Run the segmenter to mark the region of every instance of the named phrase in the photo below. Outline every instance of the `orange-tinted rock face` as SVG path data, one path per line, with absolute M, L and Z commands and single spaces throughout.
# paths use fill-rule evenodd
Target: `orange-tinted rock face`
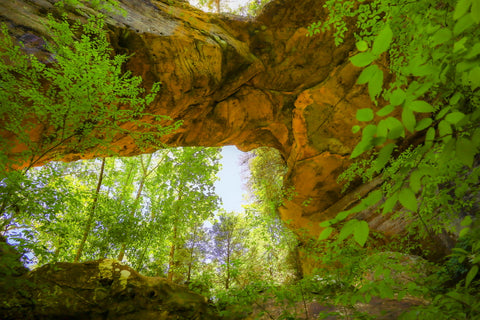
M 354 85 L 360 70 L 347 62 L 354 49 L 354 40 L 349 36 L 341 46 L 335 46 L 330 32 L 307 38 L 306 27 L 313 22 L 326 19 L 324 9 L 318 0 L 277 0 L 269 4 L 260 16 L 251 21 L 238 17 L 206 14 L 182 2 L 146 0 L 121 0 L 121 6 L 128 11 L 126 17 L 113 16 L 108 19 L 112 45 L 117 53 L 133 55 L 125 66 L 136 75 L 142 75 L 148 88 L 156 80 L 162 83 L 161 91 L 148 111 L 157 114 L 165 114 L 184 123 L 178 131 L 164 138 L 164 142 L 173 146 L 212 146 L 235 145 L 244 152 L 260 146 L 276 147 L 281 153 L 290 167 L 286 179 L 287 187 L 294 187 L 295 196 L 285 201 L 279 212 L 284 220 L 291 220 L 294 229 L 305 229 L 313 236 L 320 232 L 319 222 L 332 217 L 352 203 L 340 193 L 341 187 L 336 182 L 337 176 L 349 165 L 349 155 L 359 137 L 351 133 L 351 126 L 356 124 L 355 115 L 357 109 L 372 106 L 365 87 Z M 18 38 L 24 35 L 42 35 L 43 30 L 39 22 L 51 8 L 53 0 L 14 0 L 0 2 L 0 17 Z M 141 152 L 129 136 L 116 138 L 114 143 L 123 155 L 133 155 Z M 92 149 L 86 156 L 69 151 L 63 156 L 66 161 L 86 157 L 94 157 L 99 150 Z M 48 54 L 40 50 L 35 51 L 35 43 L 28 43 L 37 55 Z M 376 223 L 375 227 L 381 229 L 382 223 Z

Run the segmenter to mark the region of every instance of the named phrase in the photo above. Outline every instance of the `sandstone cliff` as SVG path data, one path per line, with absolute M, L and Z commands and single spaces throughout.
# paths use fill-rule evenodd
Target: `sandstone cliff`
M 355 115 L 357 109 L 372 106 L 364 87 L 354 84 L 360 70 L 349 63 L 349 56 L 354 53 L 354 41 L 349 35 L 341 46 L 335 46 L 331 32 L 307 37 L 307 28 L 311 23 L 325 19 L 326 13 L 321 4 L 313 0 L 294 1 L 282 0 L 272 1 L 256 19 L 203 13 L 183 2 L 167 1 L 142 1 L 122 0 L 121 5 L 127 12 L 126 16 L 110 14 L 107 27 L 111 30 L 111 44 L 117 53 L 132 55 L 126 67 L 136 75 L 141 75 L 147 88 L 156 80 L 162 83 L 161 91 L 148 111 L 155 114 L 166 114 L 174 119 L 183 121 L 183 126 L 173 134 L 165 137 L 164 142 L 173 146 L 212 146 L 235 145 L 244 152 L 260 146 L 270 146 L 279 150 L 290 168 L 286 178 L 286 186 L 294 190 L 296 196 L 287 200 L 280 210 L 282 218 L 290 221 L 296 230 L 304 229 L 314 236 L 320 232 L 319 222 L 334 216 L 338 211 L 351 204 L 341 193 L 336 178 L 349 163 L 349 156 L 359 137 L 351 133 L 351 127 L 356 124 Z M 15 0 L 0 2 L 0 18 L 17 38 L 24 42 L 29 51 L 41 56 L 48 56 L 39 37 L 47 37 L 42 24 L 47 13 L 54 12 L 53 0 Z M 114 143 L 119 149 L 121 155 L 133 155 L 141 152 L 129 136 L 117 136 Z M 94 148 L 89 154 L 77 154 L 71 150 L 65 150 L 64 160 L 68 161 L 84 157 L 93 157 L 97 154 Z M 374 228 L 388 232 L 381 221 Z M 360 194 L 367 194 L 371 187 L 364 186 Z M 72 13 L 70 19 L 84 19 Z

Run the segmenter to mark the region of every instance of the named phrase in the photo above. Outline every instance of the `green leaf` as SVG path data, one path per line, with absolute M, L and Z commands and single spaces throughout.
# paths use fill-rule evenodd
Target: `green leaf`
M 382 191 L 380 190 L 375 190 L 371 192 L 370 192 L 368 196 L 362 200 L 362 202 L 365 206 L 365 208 L 370 207 L 376 204 L 382 199 L 383 195 Z M 361 211 L 360 209 L 358 212 Z
M 375 113 L 379 116 L 383 117 L 389 114 L 393 111 L 395 110 L 395 108 L 394 106 L 390 104 L 382 108 L 378 111 Z
M 478 42 L 474 44 L 472 48 L 471 47 L 465 56 L 465 59 L 472 59 L 476 57 L 480 54 L 480 42 Z
M 448 41 L 452 38 L 453 34 L 451 30 L 446 28 L 441 28 L 433 35 L 432 40 L 430 45 L 431 47 L 435 47 L 440 44 L 442 44 Z
M 480 87 L 480 66 L 478 66 L 470 70 L 468 77 L 472 91 L 479 87 Z
M 354 125 L 352 128 L 352 133 L 356 134 L 357 133 L 360 131 L 361 127 L 358 125 Z
M 369 108 L 365 108 L 357 110 L 356 117 L 356 119 L 360 121 L 364 121 L 364 122 L 373 120 L 374 116 L 373 110 Z
M 428 129 L 426 136 L 425 141 L 433 141 L 435 137 L 435 129 L 432 127 Z
M 387 24 L 384 28 L 376 37 L 374 41 L 372 49 L 372 53 L 375 55 L 379 55 L 386 51 L 387 51 L 390 46 L 392 41 L 393 35 L 392 31 L 389 25 Z
M 370 52 L 362 52 L 350 58 L 350 60 L 352 63 L 354 65 L 358 67 L 364 67 L 368 65 L 373 62 L 376 58 L 377 57 Z
M 370 80 L 375 74 L 379 69 L 377 65 L 371 65 L 362 70 L 362 71 L 360 75 L 357 80 L 357 84 L 364 84 L 370 81 Z
M 444 140 L 442 141 L 447 142 L 451 139 L 452 135 L 452 129 L 450 123 L 445 120 L 443 120 L 439 123 L 438 127 L 439 131 L 439 136 Z
M 354 219 L 347 221 L 341 230 L 338 237 L 338 241 L 342 241 L 352 234 L 353 233 L 358 222 L 358 220 Z
M 357 49 L 362 52 L 367 50 L 368 49 L 368 45 L 366 41 L 360 40 L 362 41 L 358 41 L 356 44 Z
M 357 157 L 363 153 L 371 148 L 371 140 L 368 140 L 362 139 L 355 147 L 350 156 L 351 159 L 353 159 Z
M 368 238 L 369 232 L 369 227 L 367 222 L 365 221 L 359 221 L 355 227 L 354 232 L 354 240 L 362 247 L 364 246 Z
M 343 211 L 338 213 L 335 218 L 336 222 L 342 221 L 346 218 L 352 213 L 351 210 L 346 210 L 348 211 Z M 361 211 L 360 209 L 359 211 Z
M 429 127 L 433 122 L 433 119 L 431 118 L 423 118 L 425 119 L 421 119 L 417 124 L 415 128 L 416 131 L 420 131 L 425 129 Z
M 415 194 L 410 188 L 405 188 L 405 187 L 400 190 L 399 195 L 399 200 L 402 205 L 406 208 L 414 212 L 418 211 L 418 207 L 417 200 Z
M 327 220 L 320 223 L 319 226 L 323 228 L 327 228 L 331 226 L 332 225 L 338 221 L 334 221 L 337 219 L 333 219 L 331 220 Z
M 400 105 L 405 101 L 406 97 L 406 92 L 401 89 L 395 89 L 391 94 L 390 99 L 390 103 L 394 106 Z
M 383 205 L 382 215 L 383 213 L 384 215 L 389 213 L 392 212 L 393 209 L 398 200 L 398 192 L 396 192 L 387 198 Z
M 468 234 L 470 232 L 470 228 L 469 227 L 465 227 L 467 228 L 464 228 L 460 231 L 459 236 L 459 238 L 461 238 Z
M 458 123 L 460 121 L 465 117 L 465 113 L 464 115 L 463 113 L 458 111 L 456 111 L 449 113 L 445 118 L 445 120 L 449 123 L 454 125 Z
M 394 143 L 389 143 L 381 149 L 378 156 L 375 160 L 372 166 L 373 166 L 374 170 L 378 172 L 383 169 L 388 162 L 393 151 L 396 146 Z
M 376 71 L 370 79 L 368 83 L 368 87 L 371 100 L 375 101 L 376 97 L 379 95 L 382 90 L 383 84 L 383 73 L 381 70 L 377 68 Z
M 408 104 L 408 105 L 411 109 L 412 110 L 419 113 L 429 113 L 435 111 L 435 109 L 428 103 L 424 101 L 420 100 L 416 100 L 409 103 Z
M 465 44 L 467 43 L 468 39 L 468 37 L 463 37 L 463 38 L 456 42 L 454 44 L 453 52 L 457 54 L 462 52 L 466 50 L 466 48 Z
M 400 137 L 404 137 L 405 136 L 404 127 L 401 122 L 397 119 L 393 117 L 388 117 L 388 118 L 384 120 L 388 123 L 389 133 L 388 138 L 391 139 L 396 139 Z
M 466 14 L 471 4 L 471 1 L 473 0 L 458 0 L 457 4 L 456 4 L 454 12 L 454 17 L 453 15 L 454 20 L 457 20 Z
M 319 236 L 318 240 L 321 241 L 327 239 L 330 235 L 334 229 L 332 227 L 328 227 L 324 229 Z
M 436 120 L 438 120 L 442 118 L 451 110 L 451 106 L 447 106 L 447 107 L 442 108 L 435 117 Z
M 477 274 L 479 270 L 479 266 L 478 265 L 474 265 L 469 271 L 466 277 L 465 282 L 465 287 L 468 287 Z
M 461 163 L 471 168 L 473 166 L 474 158 L 474 157 L 476 153 L 476 149 L 472 142 L 470 140 L 463 137 L 461 137 L 457 139 L 456 144 L 456 158 L 460 160 Z
M 415 130 L 416 120 L 415 116 L 413 112 L 409 107 L 405 106 L 402 111 L 402 122 L 406 129 L 413 133 Z
M 380 120 L 377 126 L 377 129 L 376 136 L 380 138 L 387 138 L 388 134 L 388 125 L 387 121 L 384 120 L 386 119 L 381 119 L 383 120 Z
M 476 0 L 473 0 L 472 4 L 471 13 L 472 18 L 478 25 L 480 22 L 480 1 Z
M 472 220 L 471 216 L 467 215 L 461 222 L 460 225 L 463 226 L 467 226 L 471 225 L 472 221 Z
M 459 36 L 462 33 L 468 29 L 472 28 L 475 24 L 471 14 L 466 14 L 455 23 L 454 30 L 453 29 L 454 33 L 455 36 Z
M 421 180 L 425 174 L 426 173 L 422 170 L 416 170 L 411 173 L 409 181 L 409 184 L 413 192 L 415 193 L 419 191 L 420 191 L 422 183 L 421 184 Z

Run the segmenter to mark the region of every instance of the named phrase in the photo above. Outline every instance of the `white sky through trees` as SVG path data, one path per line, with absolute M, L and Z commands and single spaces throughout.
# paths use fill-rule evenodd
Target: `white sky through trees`
M 222 148 L 221 152 L 223 157 L 221 160 L 222 168 L 218 174 L 220 180 L 215 182 L 215 188 L 216 192 L 222 199 L 223 203 L 222 207 L 227 211 L 243 212 L 242 204 L 246 204 L 243 200 L 243 189 L 242 191 L 243 182 L 241 176 L 241 171 L 240 158 L 243 153 L 234 146 L 227 146 Z
M 228 7 L 228 9 L 235 10 L 242 6 L 243 6 L 250 2 L 249 0 L 220 0 L 221 6 L 224 7 Z M 192 5 L 200 8 L 198 0 L 189 0 L 189 3 Z M 206 8 L 201 8 L 206 11 L 211 11 L 207 9 L 209 8 L 204 7 Z

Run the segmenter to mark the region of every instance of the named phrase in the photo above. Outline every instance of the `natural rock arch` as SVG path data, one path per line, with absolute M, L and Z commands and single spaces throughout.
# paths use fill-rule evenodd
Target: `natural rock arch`
M 353 36 L 347 35 L 343 44 L 335 46 L 331 31 L 307 38 L 307 28 L 311 23 L 325 19 L 326 11 L 317 0 L 273 0 L 255 20 L 229 15 L 207 14 L 180 1 L 134 0 L 120 0 L 121 5 L 127 12 L 126 16 L 111 14 L 107 20 L 111 35 L 111 44 L 116 52 L 131 55 L 126 67 L 136 75 L 141 75 L 147 88 L 155 81 L 161 81 L 163 87 L 148 111 L 155 114 L 165 114 L 184 123 L 178 131 L 165 137 L 163 142 L 172 146 L 212 146 L 235 145 L 241 150 L 247 151 L 260 146 L 270 146 L 279 150 L 289 167 L 285 181 L 288 187 L 296 191 L 292 199 L 286 199 L 280 210 L 281 219 L 292 221 L 291 226 L 296 230 L 305 230 L 312 236 L 318 235 L 321 230 L 318 223 L 332 217 L 355 201 L 357 197 L 341 194 L 341 187 L 335 180 L 350 162 L 349 155 L 360 138 L 351 133 L 351 127 L 356 124 L 355 113 L 358 108 L 373 107 L 365 87 L 354 84 L 360 71 L 348 61 L 355 49 Z M 39 39 L 28 35 L 42 36 L 44 30 L 40 22 L 52 8 L 54 0 L 19 0 L 0 2 L 0 20 L 7 23 L 12 33 L 22 39 Z M 371 227 L 386 234 L 402 232 L 402 227 L 378 216 L 368 215 L 363 218 L 371 223 Z M 113 141 L 123 155 L 133 155 L 141 152 L 130 137 L 122 136 Z M 98 151 L 92 150 L 88 155 L 65 152 L 64 160 L 69 161 L 84 157 L 94 157 Z M 39 55 L 46 55 L 40 42 L 27 43 L 29 50 Z M 376 182 L 358 187 L 354 194 L 365 195 L 376 186 Z M 130 130 L 142 130 L 131 126 Z M 302 205 L 308 199 L 309 206 Z

